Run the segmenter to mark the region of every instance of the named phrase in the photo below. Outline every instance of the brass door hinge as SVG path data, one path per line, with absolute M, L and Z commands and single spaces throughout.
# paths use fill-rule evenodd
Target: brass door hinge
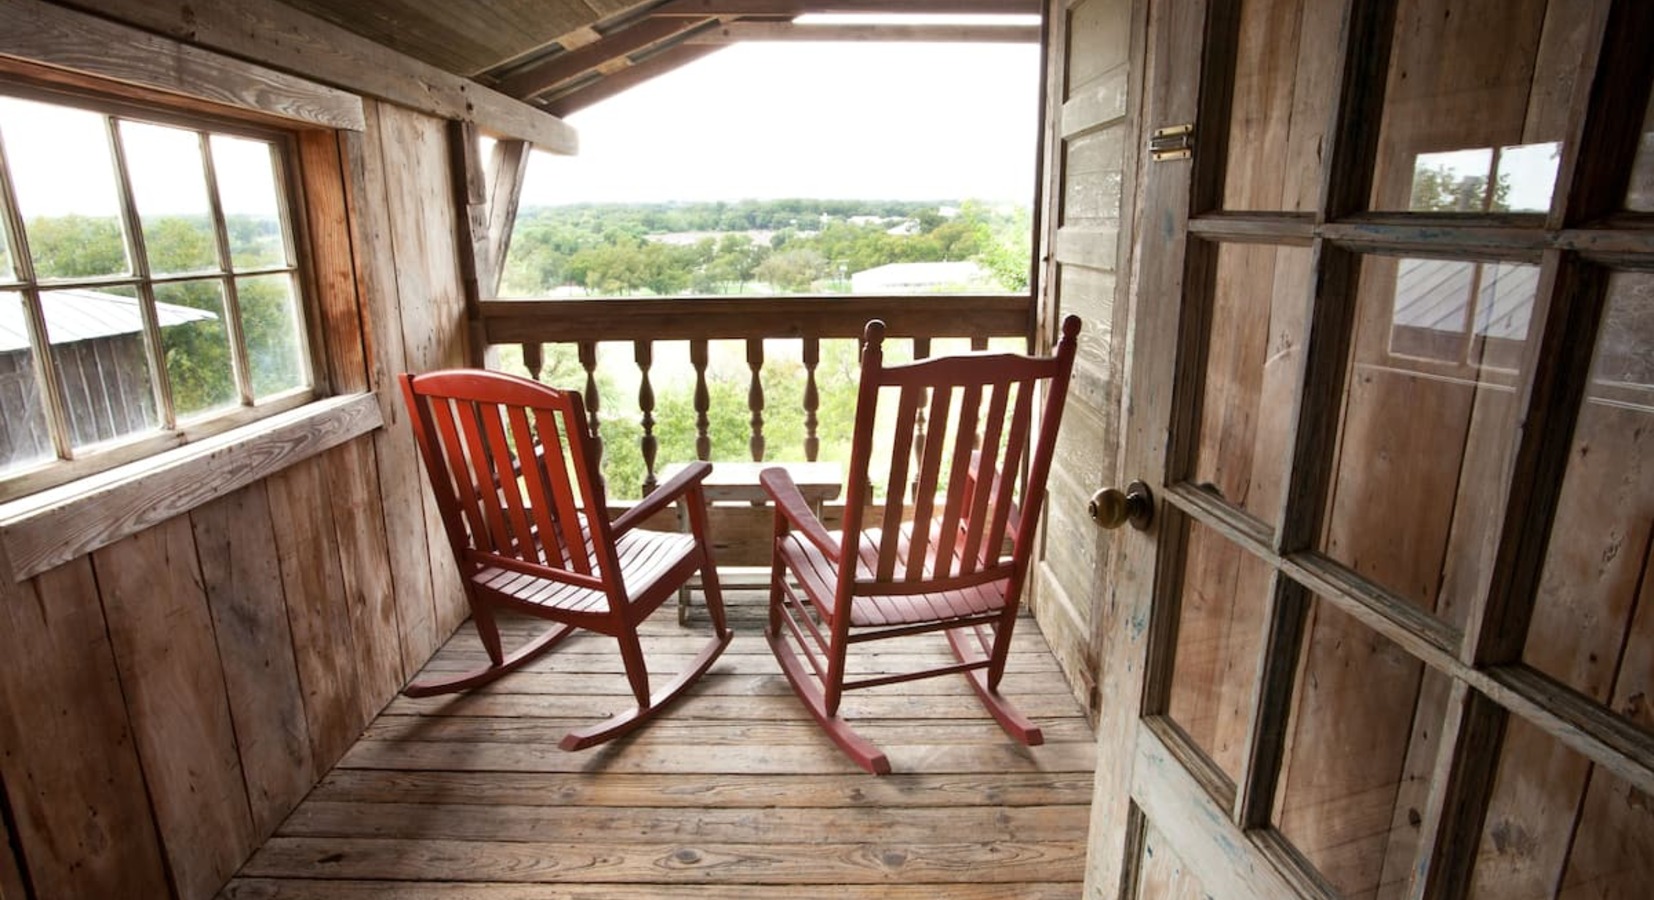
M 1152 134 L 1149 146 L 1153 160 L 1158 162 L 1162 161 L 1191 158 L 1192 153 L 1194 124 L 1184 124 L 1156 129 Z

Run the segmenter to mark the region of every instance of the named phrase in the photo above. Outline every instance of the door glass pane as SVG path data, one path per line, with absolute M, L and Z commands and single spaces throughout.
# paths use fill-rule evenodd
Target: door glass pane
M 1337 55 L 1326 50 L 1337 45 L 1342 21 L 1341 6 L 1313 0 L 1247 0 L 1242 5 L 1233 92 L 1223 208 L 1234 210 L 1313 210 L 1318 202 L 1325 128 L 1338 84 Z
M 1589 30 L 1578 25 L 1591 19 L 1576 4 L 1543 0 L 1403 0 L 1398 8 L 1394 46 L 1387 81 L 1372 200 L 1373 209 L 1449 212 L 1521 211 L 1542 212 L 1549 210 L 1574 85 L 1590 76 L 1584 66 Z
M 225 215 L 232 265 L 238 270 L 286 266 L 292 262 L 282 223 L 274 157 L 271 146 L 265 142 L 222 135 L 212 135 L 210 145 L 221 204 Z
M 1539 273 L 1537 267 L 1518 264 L 1368 256 L 1361 265 L 1356 328 L 1346 380 L 1332 492 L 1322 548 L 1327 555 L 1456 626 L 1462 626 L 1471 600 L 1485 588 L 1518 415 L 1515 393 L 1530 338 Z
M 219 270 L 218 251 L 200 151 L 200 137 L 195 131 L 124 121 L 119 126 L 134 201 L 137 208 L 151 274 L 158 275 Z
M 155 287 L 157 313 L 161 327 L 163 352 L 175 410 L 178 418 L 188 418 L 236 404 L 239 398 L 234 372 L 224 306 L 221 280 L 208 280 L 162 284 Z
M 1513 717 L 1506 731 L 1492 795 L 1479 844 L 1470 894 L 1476 900 L 1505 900 L 1509 898 L 1609 898 L 1615 900 L 1647 897 L 1654 880 L 1654 806 L 1644 793 L 1523 720 Z
M 45 279 L 125 274 L 130 272 L 105 118 L 94 113 L 0 96 L 0 126 L 16 195 L 37 277 Z
M 1390 896 L 1408 885 L 1419 844 L 1421 823 L 1439 743 L 1440 725 L 1448 698 L 1448 679 L 1411 657 L 1405 650 L 1370 630 L 1318 596 L 1313 601 L 1294 691 L 1274 820 L 1279 830 L 1343 896 Z
M 1628 210 L 1644 212 L 1654 212 L 1654 94 L 1651 94 L 1649 108 L 1645 115 L 1639 147 L 1635 160 L 1625 205 Z
M 44 291 L 41 300 L 51 348 L 68 415 L 72 442 L 77 448 L 160 427 L 144 340 L 144 327 L 136 291 L 129 286 L 100 289 Z
M 1272 569 L 1256 557 L 1203 525 L 1190 525 L 1168 713 L 1184 733 L 1235 782 L 1239 777 L 1246 755 L 1246 736 L 1251 717 L 1272 584 Z
M 1653 682 L 1647 662 L 1654 657 L 1654 480 L 1654 468 L 1654 273 L 1618 272 L 1610 276 L 1608 301 L 1585 400 L 1580 410 L 1525 653 L 1526 662 L 1601 702 L 1609 702 L 1615 679 L 1632 675 L 1623 660 L 1644 659 L 1641 676 Z
M 1226 243 L 1219 253 L 1193 480 L 1208 486 L 1232 505 L 1270 524 L 1278 517 L 1288 459 L 1299 355 L 1302 346 L 1310 285 L 1311 254 L 1309 249 Z
M 1196 872 L 1181 859 L 1162 833 L 1151 821 L 1144 824 L 1144 838 L 1138 867 L 1136 897 L 1140 900 L 1206 900 L 1214 895 L 1205 890 Z
M 310 384 L 310 377 L 305 362 L 304 342 L 291 277 L 287 275 L 271 275 L 235 279 L 255 398 L 261 399 L 280 392 Z
M 34 369 L 35 363 L 21 294 L 13 292 L 0 292 L 0 424 L 0 475 L 52 458 L 54 453 L 43 404 Z

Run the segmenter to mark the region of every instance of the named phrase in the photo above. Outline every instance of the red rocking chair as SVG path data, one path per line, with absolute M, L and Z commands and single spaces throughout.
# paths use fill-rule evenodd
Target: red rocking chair
M 883 322 L 867 323 L 842 531 L 827 531 L 781 468 L 765 469 L 760 480 L 776 507 L 768 640 L 790 684 L 835 742 L 867 772 L 889 773 L 889 758 L 838 715 L 844 691 L 963 672 L 990 713 L 1008 733 L 1030 747 L 1042 743 L 1042 732 L 998 692 L 1034 542 L 1035 528 L 1071 372 L 1080 321 L 1069 316 L 1053 357 L 974 353 L 885 368 L 882 354 Z M 853 679 L 846 676 L 850 646 L 936 631 L 946 632 L 956 662 L 929 669 Z M 875 434 L 895 434 L 883 501 L 875 502 L 869 476 Z M 880 418 L 880 405 L 894 406 L 894 416 Z
M 690 466 L 623 515 L 610 522 L 581 397 L 522 378 L 483 370 L 452 370 L 400 377 L 413 428 L 452 549 L 459 563 L 475 626 L 491 661 L 485 668 L 453 678 L 410 685 L 404 693 L 416 697 L 462 690 L 487 683 L 527 663 L 581 628 L 616 638 L 636 706 L 605 721 L 568 733 L 559 744 L 565 751 L 585 748 L 628 733 L 673 701 L 714 663 L 733 637 L 725 622 L 700 483 L 712 469 L 706 462 Z M 638 625 L 699 571 L 715 634 L 683 672 L 653 694 L 638 632 Z M 503 608 L 555 623 L 509 656 L 504 655 L 494 614 Z M 647 531 L 636 526 L 673 502 L 686 504 L 691 533 Z

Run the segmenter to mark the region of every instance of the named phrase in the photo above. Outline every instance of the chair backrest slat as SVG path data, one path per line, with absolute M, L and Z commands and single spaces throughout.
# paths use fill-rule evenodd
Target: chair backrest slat
M 930 549 L 931 526 L 943 450 L 948 434 L 947 428 L 953 392 L 950 386 L 941 386 L 931 391 L 931 401 L 928 415 L 929 429 L 923 439 L 923 446 L 917 448 L 921 456 L 905 572 L 905 580 L 915 580 L 925 575 L 928 553 Z M 922 402 L 924 390 L 910 387 L 904 391 L 914 393 Z
M 884 367 L 882 349 L 883 323 L 868 324 L 851 464 L 843 550 L 852 558 L 859 552 L 856 533 L 863 525 L 872 431 L 889 432 L 891 441 L 889 472 L 882 500 L 865 513 L 880 530 L 876 555 L 859 577 L 852 566 L 841 569 L 841 598 L 869 592 L 875 584 L 889 585 L 885 592 L 913 595 L 919 604 L 928 583 L 964 584 L 987 578 L 1020 577 L 1031 543 L 1027 538 L 1040 503 L 1073 362 L 1079 324 L 1070 317 L 1053 357 L 1034 357 L 1005 353 L 973 353 Z M 880 419 L 875 409 L 880 402 L 896 404 L 893 428 Z M 926 412 L 926 431 L 920 438 L 915 424 L 921 409 Z M 1003 556 L 1008 536 L 1014 553 L 1008 568 Z M 1036 413 L 1036 398 L 1046 399 Z
M 474 552 L 592 578 L 612 573 L 605 584 L 620 584 L 600 482 L 587 469 L 586 419 L 579 395 L 500 373 L 455 370 L 401 377 L 419 445 L 450 540 L 460 561 L 474 560 Z

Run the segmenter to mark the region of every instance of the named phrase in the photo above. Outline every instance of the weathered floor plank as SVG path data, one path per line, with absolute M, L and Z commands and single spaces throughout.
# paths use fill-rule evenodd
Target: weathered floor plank
M 611 640 L 583 635 L 514 675 L 467 695 L 394 701 L 220 895 L 225 900 L 510 900 L 757 896 L 808 900 L 1058 898 L 1080 893 L 1095 754 L 1093 736 L 1030 619 L 1017 636 L 1003 691 L 1046 730 L 1045 745 L 1025 748 L 1001 732 L 960 677 L 933 679 L 851 694 L 844 713 L 888 753 L 897 772 L 878 778 L 864 774 L 828 741 L 792 695 L 761 636 L 762 622 L 750 599 L 731 608 L 737 637 L 723 657 L 678 705 L 635 734 L 587 752 L 565 753 L 555 745 L 563 733 L 627 706 L 627 687 Z M 681 632 L 670 614 L 655 617 L 645 646 L 658 677 L 666 678 L 704 642 L 704 614 Z M 940 638 L 864 657 L 863 672 L 893 672 L 940 661 L 948 654 Z M 468 669 L 484 658 L 468 626 L 437 652 L 423 674 Z M 505 623 L 508 643 L 532 634 L 532 625 Z

